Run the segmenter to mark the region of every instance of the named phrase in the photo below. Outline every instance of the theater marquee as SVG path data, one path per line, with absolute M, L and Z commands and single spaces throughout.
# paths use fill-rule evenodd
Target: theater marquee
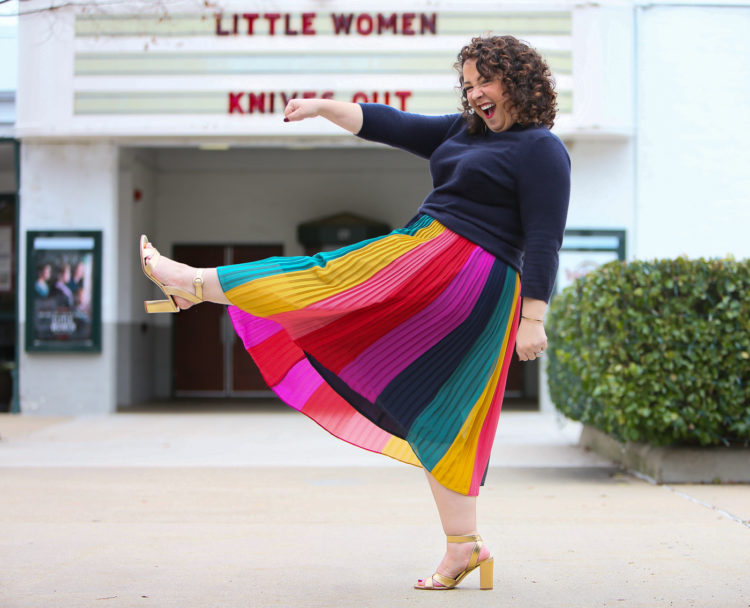
M 351 101 L 384 103 L 404 110 L 429 114 L 455 113 L 460 105 L 454 61 L 458 50 L 474 35 L 486 33 L 510 33 L 530 42 L 544 54 L 558 82 L 560 114 L 572 112 L 572 11 L 527 10 L 521 11 L 465 10 L 440 10 L 439 3 L 425 2 L 401 11 L 382 11 L 373 3 L 372 10 L 320 10 L 321 2 L 308 2 L 309 10 L 285 12 L 276 10 L 278 3 L 268 3 L 268 10 L 260 10 L 258 2 L 251 5 L 254 10 L 207 10 L 185 13 L 151 15 L 142 13 L 94 14 L 80 13 L 75 16 L 73 97 L 73 120 L 78 123 L 106 125 L 105 131 L 130 129 L 134 134 L 170 133 L 236 135 L 254 133 L 287 134 L 280 117 L 288 100 L 294 97 L 319 97 Z

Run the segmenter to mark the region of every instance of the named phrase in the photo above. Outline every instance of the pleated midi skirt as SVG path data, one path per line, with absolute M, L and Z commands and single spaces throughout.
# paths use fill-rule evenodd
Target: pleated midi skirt
M 234 327 L 271 389 L 287 404 L 305 414 L 334 435 L 354 445 L 427 469 L 445 487 L 465 495 L 477 495 L 485 474 L 497 426 L 518 321 L 520 284 L 518 272 L 475 244 L 447 229 L 433 218 L 423 215 L 389 234 L 314 256 L 280 257 L 217 268 L 221 286 L 232 305 L 228 308 Z

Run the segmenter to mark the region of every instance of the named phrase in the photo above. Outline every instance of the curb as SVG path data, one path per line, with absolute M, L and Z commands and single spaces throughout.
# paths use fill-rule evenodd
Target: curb
M 579 442 L 579 446 L 593 451 L 599 455 L 614 461 L 628 469 L 637 471 L 660 483 L 750 483 L 750 448 L 732 447 L 655 447 L 647 444 L 630 442 L 622 443 L 594 427 L 584 425 Z

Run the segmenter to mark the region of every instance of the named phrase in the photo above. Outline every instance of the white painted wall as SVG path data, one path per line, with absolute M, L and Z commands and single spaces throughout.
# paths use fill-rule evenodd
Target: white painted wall
M 630 140 L 595 141 L 591 140 L 567 142 L 572 164 L 571 181 L 571 196 L 568 219 L 568 227 L 575 229 L 625 229 L 628 241 L 626 249 L 629 256 L 633 250 L 634 212 L 634 179 L 635 175 L 634 156 L 634 143 Z
M 0 56 L 3 60 L 0 64 L 0 91 L 16 91 L 18 71 L 17 66 L 17 18 L 15 15 L 18 9 L 18 4 L 17 0 L 3 3 L 0 7 Z
M 23 349 L 25 322 L 25 255 L 19 256 L 19 320 L 20 406 L 23 413 L 48 414 L 105 413 L 115 410 L 116 364 L 116 319 L 121 292 L 118 285 L 117 182 L 117 146 L 108 143 L 76 144 L 25 143 L 22 149 L 20 228 L 19 251 L 26 251 L 25 235 L 27 230 L 54 229 L 103 230 L 102 259 L 102 353 L 28 353 Z
M 73 10 L 68 7 L 53 11 L 24 16 L 19 19 L 18 35 L 19 61 L 16 101 L 16 123 L 32 132 L 36 131 L 53 136 L 72 114 L 74 62 L 73 47 Z M 23 6 L 26 11 L 49 6 L 38 0 L 32 0 Z
M 120 291 L 123 295 L 118 307 L 117 328 L 117 405 L 128 405 L 152 399 L 159 392 L 154 389 L 158 376 L 155 372 L 155 361 L 164 356 L 168 345 L 162 345 L 156 338 L 154 327 L 144 311 L 143 300 L 152 298 L 151 283 L 143 275 L 137 255 L 136 245 L 139 234 L 152 226 L 157 188 L 154 150 L 140 149 L 120 149 L 118 185 L 118 249 L 117 258 Z M 168 396 L 169 384 L 164 385 L 168 388 L 161 393 Z
M 156 203 L 154 238 L 162 247 L 170 247 L 173 242 L 214 242 L 283 243 L 287 254 L 299 254 L 303 251 L 296 239 L 296 223 L 344 211 L 378 219 L 397 226 L 409 220 L 431 188 L 427 162 L 406 153 L 384 147 L 357 149 L 319 149 L 301 150 L 252 148 L 220 152 L 180 149 L 159 151 L 158 156 L 158 197 Z
M 630 138 L 634 132 L 633 81 L 634 62 L 633 57 L 633 39 L 634 29 L 633 10 L 630 2 L 578 2 L 573 12 L 573 111 L 571 128 L 565 127 L 564 133 L 573 137 L 611 137 Z
M 750 96 L 750 6 L 677 6 L 658 5 L 638 8 L 638 84 L 636 255 L 641 258 L 688 256 L 750 256 L 750 182 L 748 171 L 750 163 L 750 116 L 747 109 Z

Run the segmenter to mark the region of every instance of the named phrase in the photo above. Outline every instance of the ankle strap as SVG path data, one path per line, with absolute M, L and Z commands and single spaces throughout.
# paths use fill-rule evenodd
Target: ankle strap
M 483 544 L 482 537 L 478 535 L 448 536 L 447 537 L 447 543 L 462 543 L 473 542 L 475 543 L 471 554 L 467 568 L 470 570 L 476 567 L 479 562 L 479 557 Z
M 202 279 L 203 269 L 199 267 L 196 271 L 195 279 L 193 279 L 193 283 L 195 295 L 200 301 L 203 301 L 203 277 Z
M 482 540 L 478 534 L 476 535 L 450 536 L 447 536 L 447 543 L 452 543 L 481 542 Z

